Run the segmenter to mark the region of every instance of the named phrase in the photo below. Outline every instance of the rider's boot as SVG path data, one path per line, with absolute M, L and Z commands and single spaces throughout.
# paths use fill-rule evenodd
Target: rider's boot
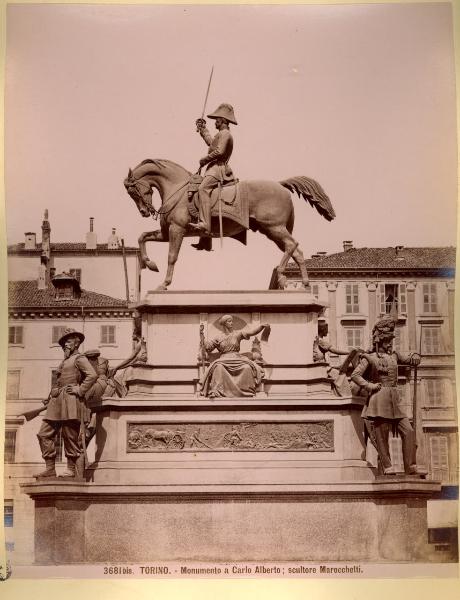
M 207 191 L 203 189 L 199 189 L 199 221 L 195 224 L 191 224 L 192 227 L 200 233 L 200 236 L 211 236 L 211 196 Z
M 34 473 L 34 477 L 38 479 L 52 477 L 56 477 L 55 463 L 55 459 L 53 458 L 51 459 L 45 459 L 45 469 L 35 474 Z
M 211 251 L 212 249 L 212 238 L 207 236 L 204 236 L 199 238 L 199 242 L 195 244 L 191 244 L 191 246 L 198 250 L 202 250 Z

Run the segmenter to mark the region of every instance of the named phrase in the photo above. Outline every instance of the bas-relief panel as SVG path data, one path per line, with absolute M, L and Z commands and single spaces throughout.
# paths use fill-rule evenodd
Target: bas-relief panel
M 287 423 L 271 422 L 253 423 L 127 423 L 127 452 L 133 453 L 140 452 L 195 451 L 294 451 L 319 451 L 334 452 L 334 425 L 332 421 L 293 422 Z

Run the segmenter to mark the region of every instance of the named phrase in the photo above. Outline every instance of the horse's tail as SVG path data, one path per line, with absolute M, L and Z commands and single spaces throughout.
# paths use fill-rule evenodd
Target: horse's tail
M 319 183 L 312 179 L 305 176 L 297 176 L 278 182 L 292 193 L 296 192 L 299 197 L 301 196 L 313 206 L 323 217 L 329 221 L 333 220 L 336 215 L 329 198 Z

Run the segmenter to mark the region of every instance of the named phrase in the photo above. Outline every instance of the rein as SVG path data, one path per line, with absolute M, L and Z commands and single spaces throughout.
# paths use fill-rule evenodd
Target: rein
M 161 216 L 168 214 L 175 206 L 178 202 L 170 202 L 173 197 L 188 184 L 190 180 L 187 180 L 177 188 L 163 201 L 162 200 L 162 205 L 159 210 L 155 209 L 152 203 L 147 203 L 148 208 L 153 218 L 156 220 Z M 150 191 L 152 190 L 152 185 L 147 183 L 138 178 L 137 180 L 133 180 L 133 184 L 136 189 L 139 184 L 143 186 Z M 167 206 L 169 202 L 170 206 Z

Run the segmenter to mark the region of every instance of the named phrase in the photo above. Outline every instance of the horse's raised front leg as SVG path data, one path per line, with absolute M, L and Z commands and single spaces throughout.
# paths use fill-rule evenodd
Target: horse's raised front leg
M 164 281 L 162 285 L 158 286 L 157 290 L 162 291 L 166 291 L 168 286 L 171 284 L 173 276 L 175 264 L 177 260 L 181 246 L 185 233 L 185 228 L 172 223 L 169 228 L 169 241 L 168 264 L 167 273 Z
M 151 241 L 158 241 L 162 242 L 167 241 L 164 238 L 161 230 L 154 230 L 156 231 L 146 232 L 142 233 L 138 240 L 140 253 L 140 263 L 141 269 L 148 267 L 147 268 L 153 271 L 158 272 L 159 270 L 155 262 L 151 260 L 148 256 L 146 249 L 146 242 Z

